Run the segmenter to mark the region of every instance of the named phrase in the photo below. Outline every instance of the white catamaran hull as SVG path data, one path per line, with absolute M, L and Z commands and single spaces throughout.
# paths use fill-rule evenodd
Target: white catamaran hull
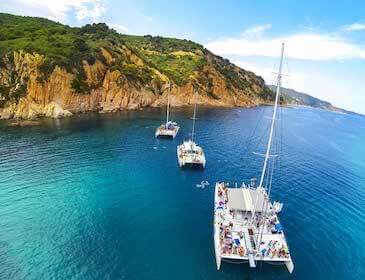
M 294 269 L 294 265 L 291 259 L 289 261 L 285 262 L 285 264 L 290 274 L 291 273 L 292 273 Z
M 218 200 L 218 188 L 216 184 L 215 189 L 215 196 L 214 217 L 214 238 L 215 256 L 216 260 L 217 270 L 219 270 L 221 265 L 221 256 L 220 252 L 221 252 L 220 246 L 219 233 L 219 226 L 218 215 L 215 210 L 216 210 L 216 203 Z

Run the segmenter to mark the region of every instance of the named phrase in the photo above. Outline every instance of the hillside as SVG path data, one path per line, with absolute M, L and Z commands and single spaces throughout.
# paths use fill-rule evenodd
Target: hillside
M 126 109 L 133 109 L 150 106 L 161 106 L 166 103 L 168 90 L 171 84 L 171 94 L 172 106 L 184 106 L 192 103 L 195 90 L 198 96 L 197 103 L 212 106 L 252 106 L 270 102 L 274 96 L 261 78 L 232 64 L 227 60 L 213 54 L 202 46 L 191 41 L 160 37 L 123 35 L 118 33 L 103 23 L 88 25 L 79 28 L 71 27 L 42 18 L 26 17 L 0 13 L 0 118 L 10 118 L 31 119 L 41 116 L 58 117 L 75 113 L 90 111 L 107 112 Z
M 287 104 L 296 105 L 309 106 L 314 108 L 318 108 L 326 110 L 335 111 L 339 111 L 344 112 L 346 111 L 336 107 L 335 107 L 330 103 L 314 97 L 308 94 L 296 91 L 292 89 L 285 88 L 281 87 L 281 93 Z M 272 85 L 267 86 L 274 92 L 276 90 L 276 86 Z

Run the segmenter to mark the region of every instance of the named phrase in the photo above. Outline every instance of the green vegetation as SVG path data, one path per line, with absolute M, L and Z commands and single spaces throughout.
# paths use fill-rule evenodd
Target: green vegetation
M 189 79 L 193 72 L 199 70 L 204 66 L 206 62 L 204 58 L 200 56 L 194 55 L 183 55 L 181 56 L 172 54 L 153 53 L 149 54 L 145 54 L 145 60 L 155 67 L 161 72 L 165 74 L 173 80 L 176 84 L 181 85 Z
M 75 92 L 79 94 L 89 94 L 91 90 L 98 87 L 102 83 L 91 84 L 87 81 L 82 61 L 87 61 L 88 65 L 93 65 L 98 61 L 105 65 L 108 70 L 112 71 L 119 70 L 123 75 L 120 80 L 121 83 L 126 79 L 138 86 L 144 86 L 157 93 L 161 93 L 162 82 L 156 70 L 163 74 L 180 86 L 196 78 L 207 90 L 206 94 L 212 98 L 220 99 L 213 90 L 212 78 L 203 69 L 208 64 L 213 67 L 224 76 L 228 89 L 235 88 L 244 91 L 249 95 L 256 94 L 251 90 L 253 83 L 263 88 L 260 98 L 271 99 L 270 92 L 265 89 L 264 81 L 253 74 L 238 68 L 225 59 L 213 55 L 202 46 L 189 40 L 183 40 L 150 35 L 142 36 L 137 36 L 121 34 L 110 28 L 104 23 L 88 24 L 80 28 L 72 27 L 41 18 L 17 16 L 0 13 L 0 68 L 8 68 L 9 71 L 14 71 L 8 65 L 12 65 L 13 51 L 23 50 L 29 53 L 37 53 L 44 56 L 44 62 L 39 68 L 42 75 L 37 78 L 38 82 L 44 83 L 57 65 L 74 75 L 71 85 Z M 6 88 L 3 84 L 0 90 L 0 106 L 10 99 L 18 100 L 26 90 L 24 85 L 19 87 L 19 79 L 15 77 Z M 108 53 L 103 55 L 102 48 Z
M 111 67 L 111 71 L 119 70 L 119 71 L 125 75 L 128 80 L 133 81 L 137 81 L 144 85 L 149 83 L 152 79 L 157 78 L 154 74 L 152 70 L 149 68 L 144 66 L 140 66 L 130 63 L 125 63 L 118 65 L 118 64 Z
M 25 17 L 0 13 L 0 56 L 16 50 L 23 50 L 31 53 L 35 52 L 45 56 L 46 61 L 41 68 L 45 75 L 50 74 L 56 65 L 63 67 L 72 73 L 75 68 L 77 73 L 82 71 L 81 62 L 83 60 L 90 62 L 95 62 L 95 57 L 99 56 L 100 47 L 110 45 L 111 41 L 118 42 L 119 33 L 109 29 L 106 24 L 101 23 L 99 24 L 87 25 L 81 28 L 73 28 L 43 18 Z
M 0 108 L 2 108 L 9 99 L 10 101 L 10 98 L 9 93 L 11 88 L 7 86 L 0 86 Z
M 181 85 L 185 83 L 193 73 L 195 71 L 199 71 L 206 64 L 206 60 L 204 56 L 204 47 L 189 40 L 183 40 L 172 38 L 164 38 L 159 36 L 153 37 L 150 35 L 143 36 L 121 35 L 126 46 L 131 49 L 142 58 L 143 58 L 146 63 L 162 72 L 175 82 L 176 84 Z
M 74 89 L 76 93 L 82 94 L 86 94 L 90 92 L 90 88 L 88 84 L 86 83 L 84 78 L 82 74 L 80 73 L 78 73 L 74 79 L 73 79 L 71 83 L 71 87 Z
M 184 40 L 172 38 L 166 38 L 158 36 L 154 37 L 150 35 L 141 36 L 129 35 L 121 35 L 121 37 L 125 43 L 128 47 L 135 48 L 141 50 L 145 50 L 154 51 L 166 54 L 173 52 L 179 51 L 192 52 L 194 53 L 198 51 L 204 51 L 204 47 L 192 41 L 188 40 Z
M 224 59 L 219 57 L 220 58 L 215 60 L 215 64 L 218 71 L 225 77 L 227 86 L 229 88 L 235 87 L 242 90 L 245 90 L 251 86 L 251 83 L 245 78 L 241 77 L 246 75 L 246 71 L 237 68 L 232 64 L 230 63 L 228 59 Z
M 76 37 L 72 28 L 45 19 L 39 18 L 23 17 L 6 14 L 0 14 L 0 53 L 2 54 L 7 53 L 13 50 L 24 50 L 30 52 L 35 52 L 47 55 L 48 58 L 66 62 L 66 58 L 70 57 L 73 53 L 74 43 Z
M 95 63 L 95 58 L 103 59 L 100 53 L 100 48 L 103 47 L 109 50 L 113 56 L 117 57 L 121 67 L 126 71 L 126 75 L 131 79 L 133 75 L 137 75 L 136 79 L 143 83 L 149 82 L 152 77 L 149 69 L 131 65 L 131 63 L 116 50 L 116 46 L 125 45 L 139 56 L 144 59 L 147 64 L 165 74 L 180 85 L 187 81 L 193 71 L 198 70 L 204 65 L 205 61 L 202 55 L 203 47 L 191 41 L 160 37 L 121 35 L 103 23 L 95 24 L 88 24 L 80 28 L 74 28 L 42 18 L 16 16 L 0 13 L 0 56 L 15 50 L 24 50 L 31 53 L 35 52 L 45 56 L 46 60 L 41 69 L 46 78 L 53 70 L 56 65 L 63 67 L 70 72 L 76 72 L 84 77 L 81 60 L 87 60 L 89 64 Z M 78 77 L 72 84 L 77 93 L 88 89 Z M 193 55 L 185 55 L 181 56 L 170 54 L 177 51 L 189 52 Z
M 10 86 L 1 86 L 0 84 L 0 108 L 1 108 L 7 103 L 5 102 L 11 101 L 15 102 L 19 100 L 22 97 L 26 95 L 26 86 L 24 85 L 19 85 L 12 91 Z

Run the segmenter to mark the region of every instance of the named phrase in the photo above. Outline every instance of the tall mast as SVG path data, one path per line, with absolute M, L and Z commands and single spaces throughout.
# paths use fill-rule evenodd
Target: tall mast
M 166 128 L 167 126 L 169 121 L 169 117 L 170 101 L 170 96 L 171 88 L 171 84 L 169 81 L 169 87 L 168 96 L 167 105 L 166 120 Z
M 192 141 L 194 141 L 195 129 L 196 112 L 196 92 L 194 88 L 194 108 L 193 119 L 192 134 Z
M 260 180 L 259 187 L 263 187 L 263 182 L 265 175 L 267 167 L 268 160 L 270 156 L 270 152 L 272 144 L 272 141 L 276 116 L 278 104 L 280 93 L 281 83 L 282 73 L 281 75 L 282 70 L 282 66 L 284 51 L 284 43 L 282 43 L 281 51 L 281 55 L 279 69 L 277 80 L 277 84 L 275 101 L 273 114 L 271 122 L 271 126 L 268 143 L 262 172 Z

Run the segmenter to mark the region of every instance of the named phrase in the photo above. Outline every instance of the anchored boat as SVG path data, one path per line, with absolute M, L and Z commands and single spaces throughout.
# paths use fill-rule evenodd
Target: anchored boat
M 205 168 L 206 162 L 205 154 L 203 148 L 199 146 L 194 142 L 195 132 L 196 110 L 196 100 L 194 95 L 195 102 L 194 103 L 193 124 L 192 128 L 191 139 L 188 140 L 183 142 L 182 144 L 177 146 L 177 151 L 178 163 L 180 167 L 200 167 Z M 196 96 L 196 91 L 195 94 Z
M 156 138 L 160 137 L 169 138 L 175 138 L 178 132 L 180 127 L 179 126 L 177 123 L 170 120 L 169 121 L 170 105 L 170 99 L 171 85 L 170 83 L 169 90 L 167 99 L 166 119 L 166 123 L 162 124 L 157 128 L 155 132 L 155 136 Z
M 205 155 L 203 149 L 199 146 L 192 140 L 187 140 L 189 141 L 184 141 L 183 144 L 182 144 L 177 147 L 177 151 L 178 161 L 180 167 L 200 167 L 205 168 L 206 162 Z
M 223 259 L 235 262 L 248 262 L 250 267 L 256 267 L 257 262 L 263 262 L 281 264 L 285 265 L 290 273 L 294 270 L 294 266 L 284 232 L 283 228 L 279 220 L 278 213 L 281 211 L 283 204 L 278 202 L 271 202 L 270 198 L 272 177 L 272 169 L 268 170 L 268 161 L 271 156 L 270 153 L 272 143 L 280 91 L 282 74 L 281 74 L 284 49 L 284 44 L 282 44 L 280 64 L 277 80 L 277 87 L 274 107 L 269 137 L 262 172 L 258 187 L 254 179 L 248 184 L 242 183 L 241 187 L 230 187 L 228 183 L 220 182 L 216 183 L 215 187 L 214 208 L 214 245 L 217 269 L 219 270 Z M 266 184 L 263 183 L 266 176 Z

